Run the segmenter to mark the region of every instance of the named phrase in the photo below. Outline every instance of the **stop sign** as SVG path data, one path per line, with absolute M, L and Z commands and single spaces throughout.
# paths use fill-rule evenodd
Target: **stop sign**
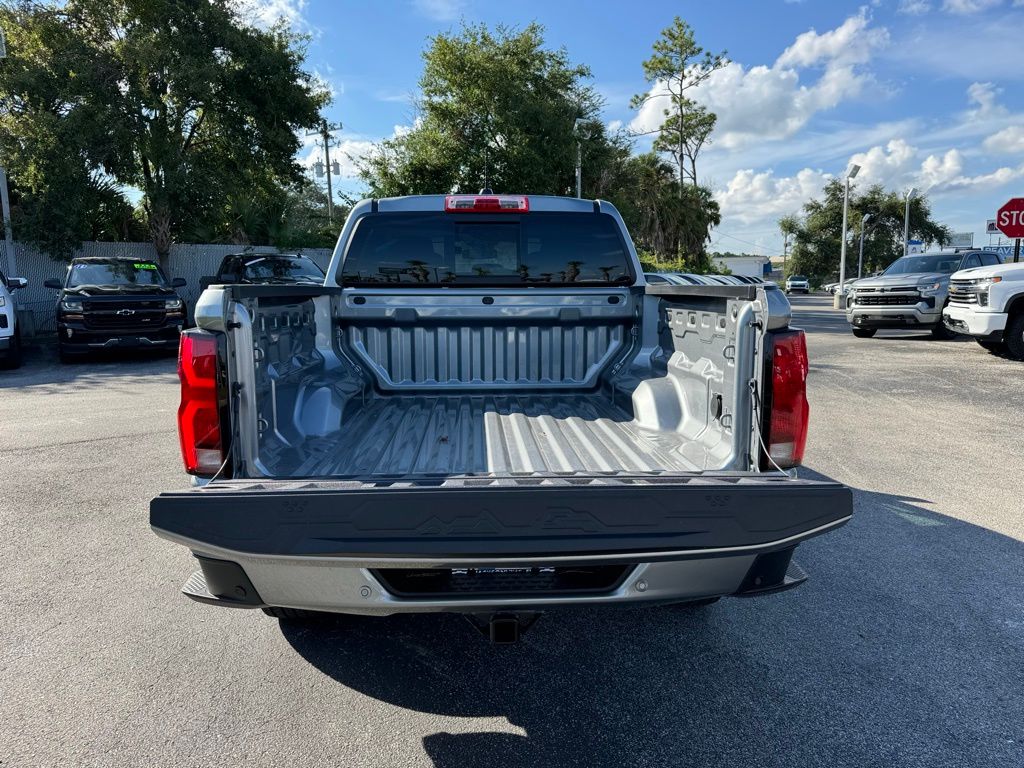
M 1007 238 L 1024 238 L 1024 198 L 1018 197 L 1010 200 L 999 209 L 996 215 L 996 226 Z

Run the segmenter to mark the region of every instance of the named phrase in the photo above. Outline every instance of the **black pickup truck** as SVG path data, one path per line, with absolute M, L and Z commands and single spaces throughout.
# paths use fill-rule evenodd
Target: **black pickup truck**
M 78 257 L 70 263 L 65 280 L 50 279 L 45 281 L 45 286 L 60 291 L 57 307 L 58 346 L 61 360 L 67 362 L 94 351 L 115 348 L 177 349 L 186 314 L 185 302 L 174 289 L 185 285 L 184 279 L 178 278 L 168 281 L 158 264 L 151 261 L 119 257 Z
M 211 285 L 224 284 L 309 284 L 323 285 L 326 275 L 314 261 L 300 254 L 271 254 L 250 252 L 233 254 L 224 257 L 215 275 L 200 277 L 200 287 L 205 290 Z

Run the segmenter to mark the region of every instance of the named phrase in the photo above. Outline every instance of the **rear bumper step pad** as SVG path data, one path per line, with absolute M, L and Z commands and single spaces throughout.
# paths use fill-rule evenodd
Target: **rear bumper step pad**
M 325 556 L 376 559 L 401 558 L 521 558 L 648 553 L 678 559 L 681 551 L 692 550 L 695 556 L 706 556 L 705 550 L 783 548 L 844 523 L 852 513 L 852 491 L 834 482 L 767 479 L 761 481 L 707 482 L 626 486 L 528 486 L 491 488 L 399 487 L 340 489 L 307 482 L 302 489 L 275 490 L 272 480 L 247 489 L 206 488 L 161 495 L 151 501 L 150 520 L 155 532 L 194 548 L 204 544 L 215 549 L 269 556 Z

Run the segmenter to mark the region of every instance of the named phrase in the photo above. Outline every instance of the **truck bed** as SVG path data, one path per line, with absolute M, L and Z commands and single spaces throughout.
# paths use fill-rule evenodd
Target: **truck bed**
M 703 455 L 700 444 L 685 440 L 682 435 L 645 429 L 634 422 L 633 417 L 603 394 L 523 394 L 510 395 L 388 396 L 355 403 L 344 419 L 345 428 L 324 437 L 311 437 L 298 446 L 262 456 L 273 476 L 288 477 L 509 475 L 519 474 L 692 472 L 702 469 Z

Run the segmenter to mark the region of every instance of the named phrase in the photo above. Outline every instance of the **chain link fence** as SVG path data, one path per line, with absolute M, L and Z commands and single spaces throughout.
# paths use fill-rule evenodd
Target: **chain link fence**
M 0 239 L 0 250 L 3 254 L 2 268 L 7 277 L 23 277 L 29 281 L 28 286 L 16 292 L 14 298 L 19 307 L 19 316 L 23 318 L 26 336 L 33 334 L 52 334 L 56 332 L 56 291 L 44 287 L 44 281 L 51 278 L 64 280 L 69 262 L 55 260 L 27 245 L 16 243 L 13 264 L 4 242 Z M 180 244 L 172 246 L 169 256 L 169 278 L 180 277 L 186 279 L 187 285 L 177 290 L 189 307 L 193 307 L 200 294 L 200 277 L 214 275 L 223 257 L 241 251 L 241 246 L 228 244 Z M 75 256 L 113 256 L 147 260 L 157 260 L 156 250 L 151 243 L 87 242 L 82 245 Z M 302 253 L 326 270 L 331 257 L 331 249 L 301 249 Z M 271 247 L 253 247 L 244 250 L 253 253 L 278 253 L 278 249 Z

